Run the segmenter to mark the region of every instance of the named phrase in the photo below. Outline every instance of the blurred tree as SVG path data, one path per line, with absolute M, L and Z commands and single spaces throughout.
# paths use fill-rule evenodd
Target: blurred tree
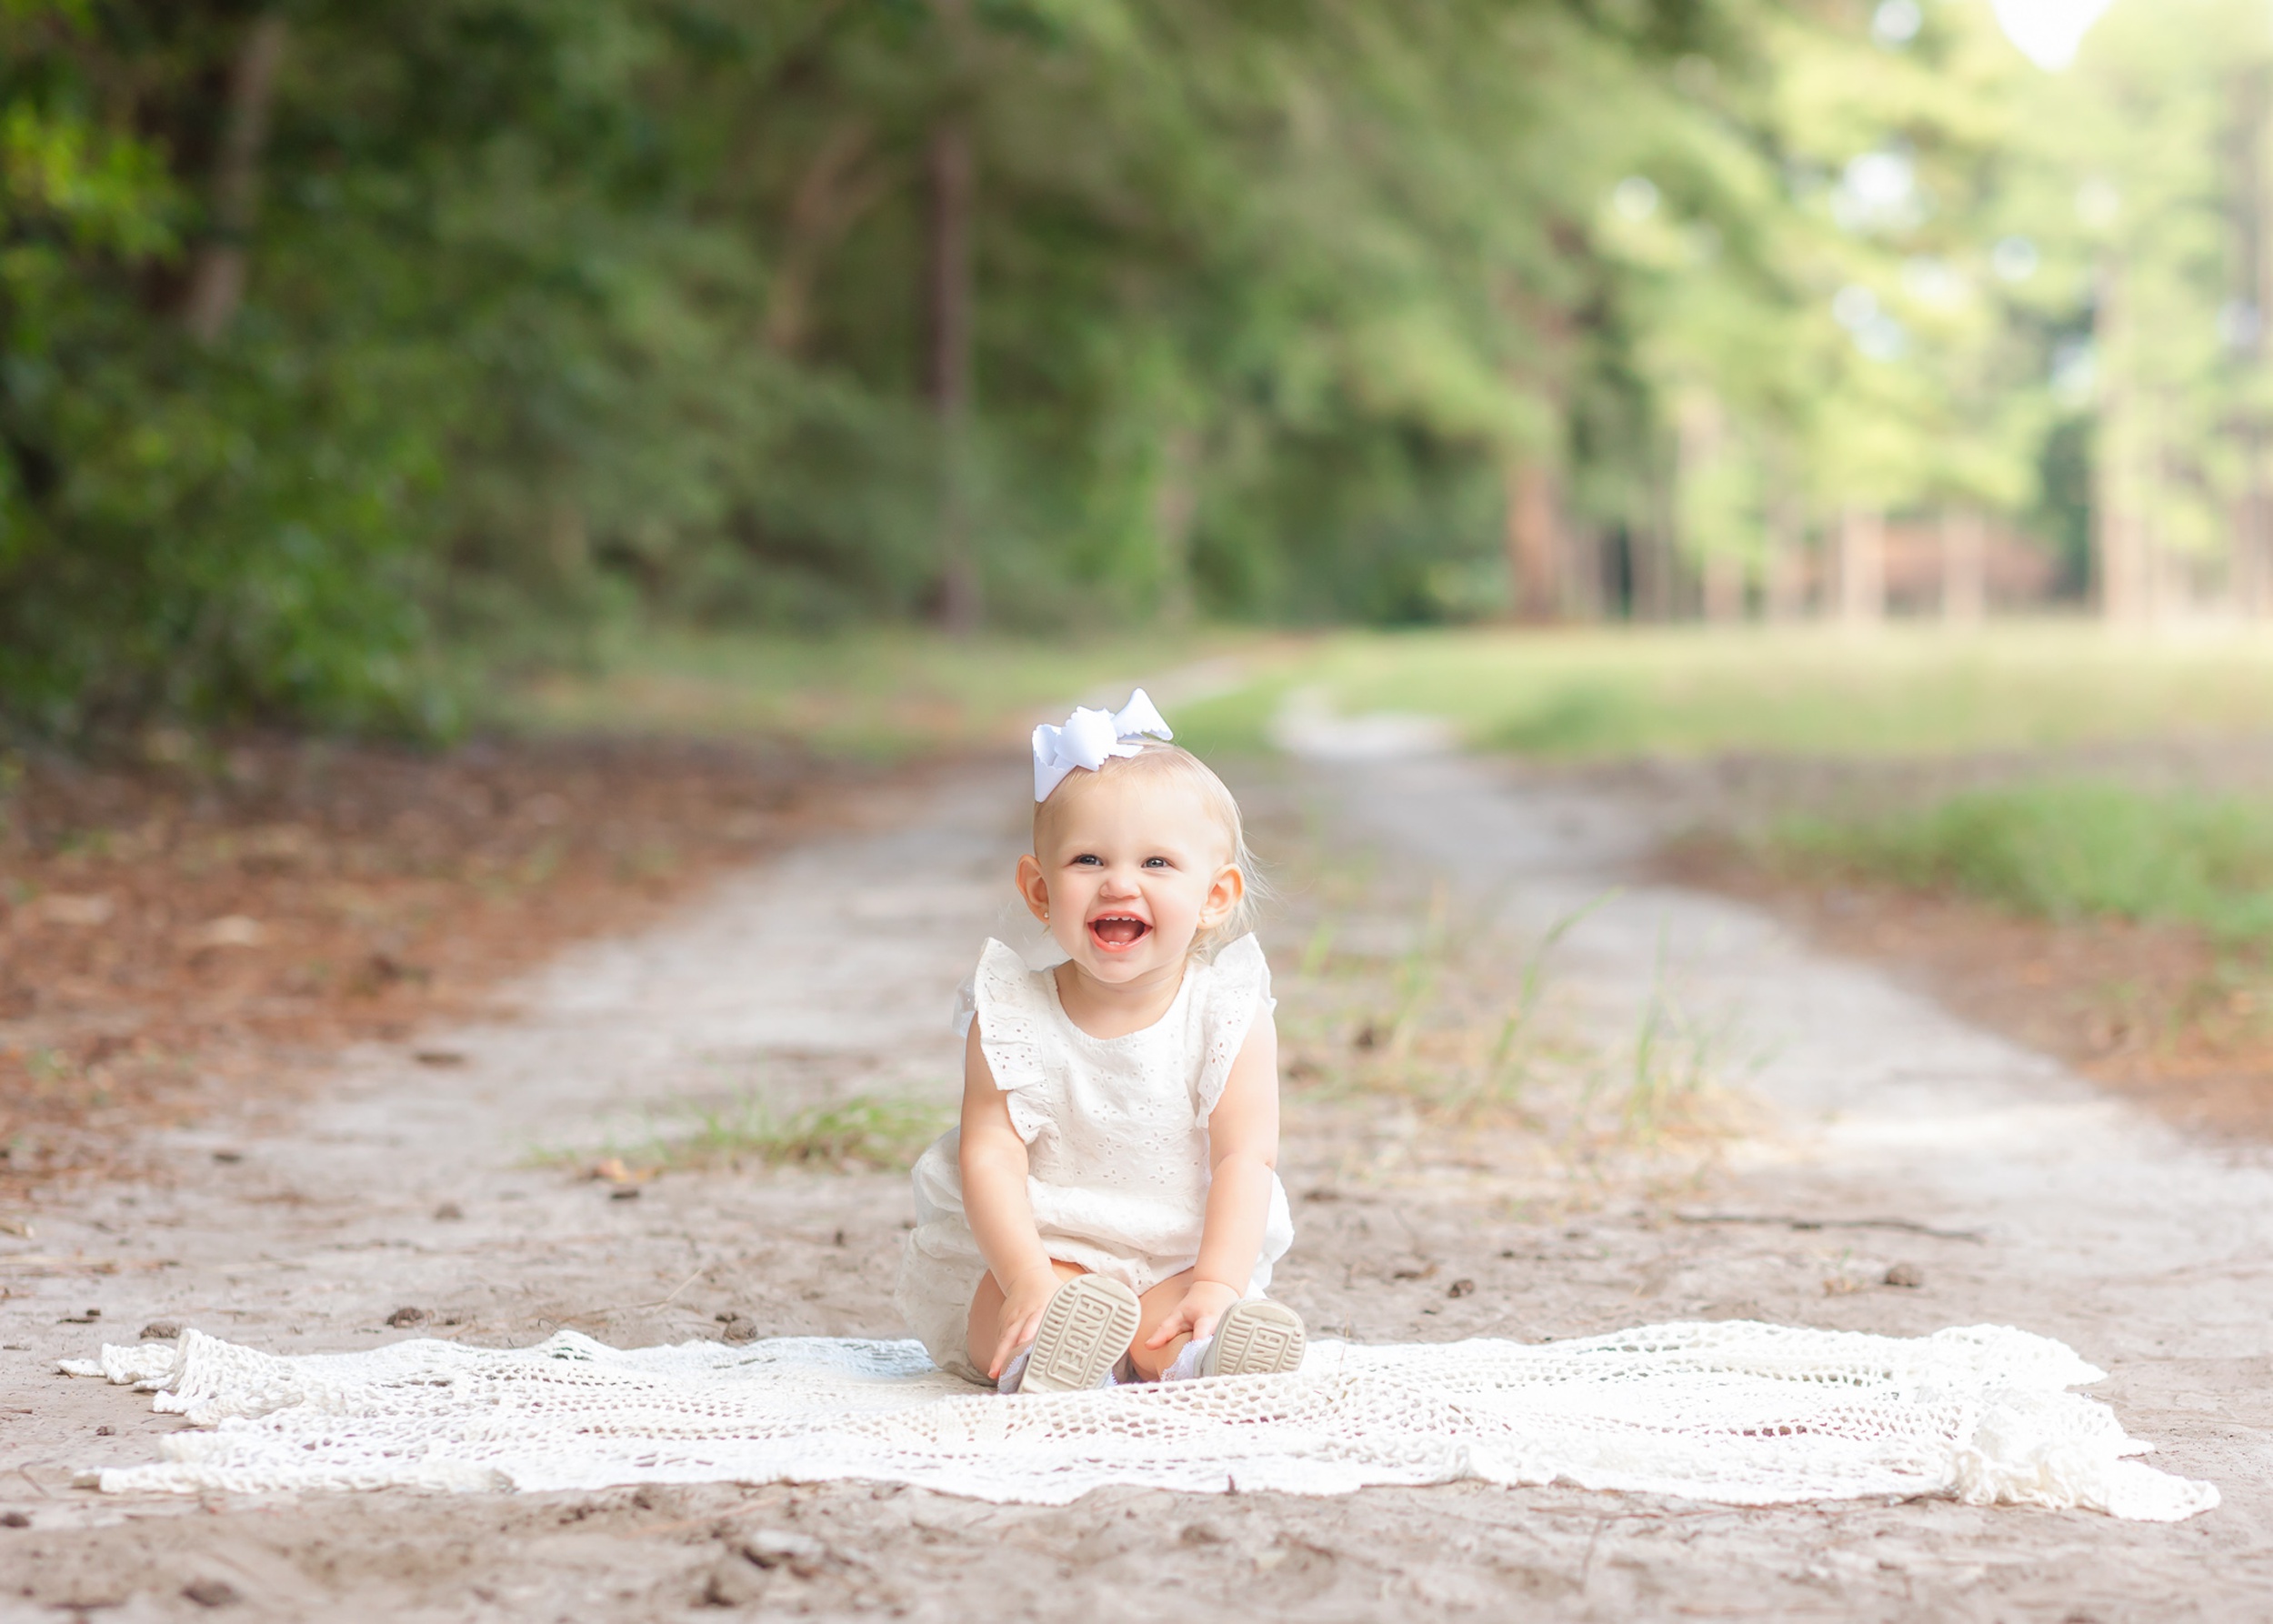
M 1389 621 L 1636 607 L 1797 606 L 1800 538 L 1841 513 L 1939 504 L 2011 511 L 2042 432 L 2041 334 L 2014 317 L 1987 273 L 2014 67 L 1976 0 L 1783 6 L 1767 0 L 1272 0 L 1240 7 L 1159 0 L 0 0 L 0 708 L 17 724 L 68 731 L 162 714 L 286 717 L 355 727 L 446 727 L 430 670 L 437 646 L 553 657 L 579 635 L 638 616 L 807 629 L 860 615 L 1055 625 L 1157 614 Z
M 1882 0 L 1881 5 L 1764 21 L 1758 65 L 1745 76 L 1695 65 L 1634 151 L 1635 172 L 1607 195 L 1604 238 L 1645 339 L 1640 352 L 1668 449 L 1661 463 L 1667 521 L 1713 614 L 1743 614 L 1752 592 L 1778 617 L 1798 611 L 1807 573 L 1799 554 L 1811 526 L 1825 534 L 1825 596 L 1850 618 L 1875 619 L 1884 609 L 1883 517 L 1893 509 L 2018 512 L 2033 495 L 2032 460 L 2046 421 L 2040 349 L 2028 343 L 1992 266 L 2029 69 L 1998 34 L 1985 5 Z
M 2115 6 L 2088 37 L 2072 72 L 2046 88 L 2045 113 L 2066 135 L 2041 155 L 2035 218 L 2068 304 L 2089 311 L 2089 344 L 2073 340 L 2063 357 L 2064 386 L 2093 412 L 2092 549 L 2096 588 L 2105 613 L 2119 621 L 2149 619 L 2207 599 L 2236 597 L 2259 613 L 2273 607 L 2273 494 L 2266 438 L 2273 395 L 2266 352 L 2268 85 L 2273 85 L 2273 21 L 2244 0 L 2174 0 L 2170 5 Z

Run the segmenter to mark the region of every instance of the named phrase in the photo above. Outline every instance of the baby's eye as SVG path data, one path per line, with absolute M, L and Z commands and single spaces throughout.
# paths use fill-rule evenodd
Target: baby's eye
M 1073 862 L 1075 866 L 1099 866 L 1102 860 L 1093 854 L 1083 854 L 1074 858 Z
M 1155 857 L 1146 859 L 1144 866 L 1148 868 L 1158 868 L 1165 869 L 1170 867 L 1167 858 L 1159 857 Z

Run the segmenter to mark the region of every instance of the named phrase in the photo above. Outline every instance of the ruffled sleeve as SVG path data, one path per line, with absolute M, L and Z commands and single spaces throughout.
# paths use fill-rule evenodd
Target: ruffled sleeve
M 1204 1128 L 1221 1098 L 1231 1068 L 1243 1046 L 1258 1010 L 1275 1009 L 1268 966 L 1257 937 L 1248 933 L 1218 951 L 1211 967 L 1202 1022 L 1202 1061 L 1196 1092 L 1198 1124 Z
M 1029 1144 L 1048 1122 L 1040 1098 L 1047 1075 L 1052 1013 L 1044 991 L 1018 952 L 998 940 L 988 939 L 972 980 L 971 1007 L 979 1028 L 981 1048 L 997 1088 L 1004 1093 L 1014 1128 Z M 967 1032 L 968 1018 L 960 1022 Z

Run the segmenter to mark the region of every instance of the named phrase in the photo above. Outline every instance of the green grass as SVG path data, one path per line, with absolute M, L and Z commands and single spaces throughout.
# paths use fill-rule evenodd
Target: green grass
M 1203 748 L 1267 748 L 1268 719 L 1283 696 L 1297 686 L 1317 688 L 1337 711 L 1412 711 L 1446 718 L 1476 748 L 1569 759 L 1743 751 L 1799 755 L 1900 755 L 2045 747 L 2162 736 L 2273 733 L 2273 638 L 2239 632 L 2155 639 L 2114 636 L 2094 623 L 2009 623 L 1967 634 L 1899 624 L 1866 636 L 1824 627 L 1792 628 L 1626 627 L 1542 632 L 1502 628 L 1339 634 L 1278 644 L 1250 657 L 1251 681 L 1170 715 Z
M 993 636 L 957 640 L 923 628 L 888 627 L 820 638 L 746 635 L 662 634 L 619 648 L 592 671 L 554 673 L 501 687 L 480 718 L 489 726 L 543 733 L 635 733 L 711 738 L 753 737 L 790 739 L 827 754 L 890 760 L 1016 741 L 1037 719 L 1059 719 L 1075 701 L 1125 695 L 1127 685 L 1193 664 L 1238 641 L 1222 635 L 1116 635 L 1056 642 Z
M 721 1108 L 689 1107 L 656 1118 L 647 1133 L 629 1141 L 612 1138 L 599 1149 L 541 1150 L 533 1158 L 541 1165 L 594 1162 L 610 1156 L 636 1168 L 684 1168 L 753 1163 L 841 1170 L 857 1168 L 906 1169 L 956 1118 L 955 1107 L 892 1097 L 859 1095 L 781 1115 L 757 1094 L 747 1094 Z
M 1925 809 L 1870 817 L 1792 819 L 1777 828 L 1775 845 L 1803 862 L 1826 863 L 1910 887 L 1955 889 L 2034 916 L 2061 920 L 2103 917 L 2198 925 L 2226 943 L 2273 941 L 2273 806 L 2237 797 L 2144 790 L 2088 780 L 1965 792 Z
M 1862 637 L 1827 627 L 1723 629 L 1687 627 L 1532 630 L 1486 628 L 1278 635 L 1221 629 L 1168 636 L 1130 632 L 1054 641 L 988 637 L 958 641 L 918 627 L 877 628 L 823 638 L 670 634 L 624 646 L 596 669 L 498 685 L 482 720 L 513 729 L 787 738 L 826 753 L 886 760 L 977 747 L 1014 749 L 1035 720 L 1059 718 L 1073 702 L 1120 697 L 1134 682 L 1152 682 L 1180 740 L 1207 756 L 1267 751 L 1271 719 L 1295 688 L 1314 689 L 1340 712 L 1410 711 L 1445 718 L 1473 748 L 1565 758 L 1736 751 L 1855 756 L 2023 749 L 2179 734 L 2273 733 L 2273 638 L 2239 632 L 2156 638 L 2118 637 L 2091 623 L 2041 621 L 1965 633 L 1901 624 Z
M 895 1169 L 908 1168 L 926 1146 L 955 1121 L 952 1107 L 902 1098 L 862 1095 L 778 1117 L 758 1097 L 746 1097 L 727 1109 L 697 1114 L 692 1130 L 658 1137 L 656 1159 L 666 1166 L 707 1165 L 752 1159 L 771 1165 L 859 1166 Z

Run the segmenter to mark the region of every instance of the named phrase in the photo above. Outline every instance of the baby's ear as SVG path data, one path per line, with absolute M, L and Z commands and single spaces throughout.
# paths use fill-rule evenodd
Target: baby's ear
M 1231 913 L 1244 897 L 1246 883 L 1244 874 L 1236 864 L 1227 864 L 1218 871 L 1202 908 L 1202 923 L 1211 927 Z
M 1046 882 L 1037 857 L 1031 854 L 1025 854 L 1018 860 L 1014 883 L 1022 901 L 1037 920 L 1046 923 L 1048 919 L 1048 900 Z

